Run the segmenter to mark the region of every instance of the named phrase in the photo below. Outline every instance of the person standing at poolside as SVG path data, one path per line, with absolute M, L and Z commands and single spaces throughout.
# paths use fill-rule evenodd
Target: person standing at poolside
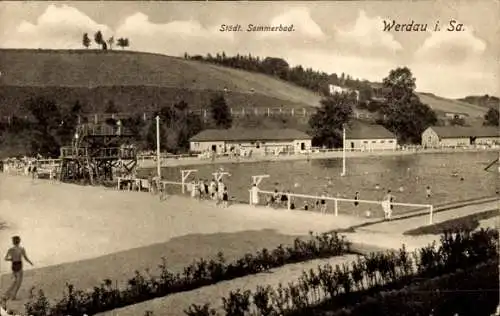
M 388 220 L 390 220 L 392 215 L 392 205 L 393 197 L 391 193 L 391 190 L 388 190 L 387 194 L 384 197 L 381 204 L 384 212 L 384 218 Z
M 326 213 L 327 208 L 326 199 L 325 200 L 326 196 L 324 192 L 321 196 L 320 203 L 320 209 L 322 213 Z
M 355 208 L 353 210 L 355 215 L 358 215 L 357 209 L 359 204 L 359 192 L 357 191 L 355 192 L 354 201 L 354 206 Z
M 29 263 L 33 266 L 33 264 L 27 256 L 26 252 L 24 248 L 20 246 L 21 240 L 19 236 L 12 237 L 13 246 L 7 252 L 5 259 L 7 261 L 11 261 L 12 265 L 12 269 L 14 280 L 13 284 L 9 288 L 6 293 L 4 299 L 6 300 L 10 299 L 15 300 L 17 299 L 17 294 L 19 290 L 22 283 L 23 277 L 23 259 Z
M 256 184 L 257 183 L 254 183 L 251 189 L 251 194 L 252 198 L 251 201 L 252 205 L 257 206 L 259 203 L 259 189 Z
M 223 196 L 225 185 L 222 180 L 221 178 L 218 182 L 217 191 L 217 204 L 218 204 L 223 201 Z
M 228 206 L 229 197 L 228 192 L 227 186 L 224 186 L 222 194 L 222 206 L 225 208 L 229 207 Z

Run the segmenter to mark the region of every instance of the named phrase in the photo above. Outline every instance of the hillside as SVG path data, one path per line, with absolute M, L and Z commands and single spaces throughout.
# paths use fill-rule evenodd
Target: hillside
M 469 115 L 470 119 L 482 119 L 487 110 L 487 108 L 457 100 L 448 99 L 440 97 L 430 93 L 417 93 L 421 101 L 426 104 L 430 106 L 434 111 L 439 112 L 443 112 L 464 113 Z
M 479 106 L 488 108 L 492 107 L 496 107 L 500 106 L 500 98 L 494 96 L 484 95 L 482 96 L 467 96 L 464 98 L 458 100 L 461 101 L 471 104 Z
M 77 100 L 89 106 L 89 110 L 101 109 L 109 100 L 113 100 L 119 108 L 125 109 L 138 108 L 170 104 L 176 100 L 182 98 L 195 107 L 205 106 L 214 91 L 228 90 L 226 99 L 231 107 L 277 107 L 282 106 L 298 108 L 318 106 L 320 99 L 319 95 L 300 87 L 262 74 L 252 73 L 164 55 L 126 51 L 0 49 L 0 90 L 1 114 L 8 115 L 18 110 L 21 102 L 29 96 L 40 94 L 55 98 L 60 104 L 72 104 Z
M 215 91 L 229 90 L 225 93 L 229 106 L 235 109 L 258 107 L 263 108 L 285 107 L 290 108 L 307 108 L 319 106 L 320 95 L 303 88 L 267 75 L 219 66 L 209 63 L 149 53 L 113 50 L 50 50 L 0 49 L 0 116 L 19 113 L 20 104 L 30 96 L 44 96 L 56 100 L 60 105 L 68 106 L 80 101 L 88 112 L 102 112 L 109 101 L 114 101 L 118 110 L 126 112 L 149 110 L 183 100 L 195 108 L 204 108 Z M 487 109 L 483 106 L 458 100 L 445 99 L 429 93 L 418 93 L 420 99 L 438 113 L 451 112 L 469 114 L 469 120 L 481 120 Z

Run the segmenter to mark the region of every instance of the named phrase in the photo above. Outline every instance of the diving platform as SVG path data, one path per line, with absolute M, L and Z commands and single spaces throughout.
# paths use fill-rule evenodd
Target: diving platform
M 97 124 L 89 123 L 79 124 L 76 129 L 71 146 L 65 146 L 60 148 L 60 154 L 61 164 L 59 177 L 61 181 L 69 182 L 80 181 L 85 181 L 93 184 L 107 180 L 112 181 L 114 176 L 125 176 L 134 174 L 137 166 L 137 150 L 133 143 L 135 135 L 129 129 L 124 128 L 119 121 L 117 125 L 112 125 L 103 123 Z

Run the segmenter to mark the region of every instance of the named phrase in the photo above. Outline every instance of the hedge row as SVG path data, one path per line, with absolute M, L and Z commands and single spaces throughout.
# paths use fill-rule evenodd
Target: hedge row
M 488 230 L 482 230 L 474 233 L 465 231 L 453 233 L 447 232 L 442 236 L 440 246 L 433 244 L 411 253 L 402 248 L 398 252 L 374 253 L 349 264 L 338 265 L 334 267 L 328 264 L 319 267 L 315 270 L 304 271 L 298 282 L 290 283 L 286 286 L 280 285 L 276 290 L 269 287 L 258 287 L 256 292 L 238 290 L 223 299 L 223 308 L 227 316 L 241 316 L 249 314 L 266 316 L 285 315 L 289 316 L 316 315 L 321 315 L 328 311 L 334 310 L 341 306 L 355 306 L 368 297 L 383 291 L 398 290 L 416 282 L 442 275 L 453 273 L 460 269 L 465 270 L 498 257 L 497 247 L 498 231 Z M 190 316 L 217 315 L 210 305 L 192 305 L 185 313 Z
M 460 269 L 453 273 L 426 280 L 418 284 L 414 284 L 397 291 L 382 292 L 376 295 L 368 297 L 358 305 L 335 312 L 314 313 L 314 315 L 343 316 L 377 316 L 400 315 L 410 316 L 431 315 L 447 315 L 466 316 L 470 315 L 481 316 L 488 316 L 493 315 L 499 303 L 498 280 L 498 259 L 477 265 L 466 270 Z M 312 315 L 306 312 L 304 316 Z
M 226 263 L 223 254 L 219 253 L 216 260 L 209 260 L 201 259 L 186 267 L 182 273 L 173 273 L 168 270 L 164 257 L 160 267 L 160 276 L 151 276 L 148 270 L 146 276 L 137 271 L 134 276 L 129 280 L 126 288 L 119 290 L 109 278 L 91 291 L 75 290 L 74 285 L 68 284 L 63 298 L 54 304 L 50 303 L 42 289 L 36 295 L 32 294 L 29 301 L 25 306 L 26 314 L 36 316 L 63 316 L 68 315 L 77 316 L 85 314 L 90 315 L 134 304 L 175 293 L 194 289 L 219 282 L 261 272 L 287 264 L 342 255 L 349 253 L 350 243 L 336 234 L 326 234 L 314 235 L 310 233 L 312 238 L 305 240 L 295 239 L 293 246 L 285 247 L 281 245 L 271 251 L 264 248 L 255 255 L 248 254 L 232 263 Z

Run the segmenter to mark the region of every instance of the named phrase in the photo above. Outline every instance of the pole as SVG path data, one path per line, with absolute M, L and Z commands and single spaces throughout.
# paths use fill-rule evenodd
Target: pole
M 341 176 L 345 176 L 346 174 L 346 131 L 345 124 L 343 124 L 343 151 L 342 160 L 343 158 L 342 165 L 342 172 Z
M 159 178 L 160 180 L 161 178 L 161 166 L 160 143 L 160 117 L 158 116 L 156 116 L 156 138 L 157 156 L 157 174 Z
M 432 225 L 433 223 L 433 205 L 430 205 L 430 211 L 429 224 Z

